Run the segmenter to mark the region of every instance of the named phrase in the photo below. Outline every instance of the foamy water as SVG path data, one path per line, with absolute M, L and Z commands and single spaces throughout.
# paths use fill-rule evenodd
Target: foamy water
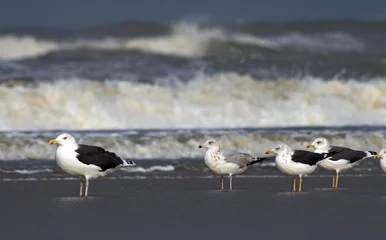
M 257 80 L 248 75 L 240 75 L 233 72 L 211 75 L 199 75 L 187 83 L 177 82 L 177 87 L 163 86 L 111 80 L 101 82 L 84 79 L 65 79 L 52 82 L 40 82 L 32 86 L 19 85 L 11 86 L 4 84 L 0 85 L 0 130 L 5 131 L 13 130 L 86 129 L 132 129 L 169 128 L 210 128 L 292 126 L 339 125 L 386 124 L 386 99 L 384 95 L 386 88 L 385 78 L 373 79 L 366 82 L 352 81 L 339 81 L 338 79 L 324 80 L 316 78 L 286 79 L 271 81 Z
M 229 33 L 220 27 L 202 28 L 195 23 L 181 22 L 172 26 L 172 31 L 168 34 L 152 37 L 116 38 L 118 37 L 105 37 L 98 39 L 81 39 L 69 41 L 59 41 L 38 39 L 32 36 L 28 36 L 0 35 L 0 59 L 17 60 L 38 57 L 52 52 L 84 48 L 104 50 L 135 50 L 152 53 L 170 55 L 193 58 L 205 56 L 212 41 L 219 42 L 227 42 L 251 45 L 264 48 L 279 50 L 289 48 L 302 49 L 310 51 L 362 51 L 367 47 L 358 39 L 346 33 L 336 32 L 332 32 L 316 34 L 290 33 L 282 35 L 272 36 L 260 36 L 244 33 Z
M 212 138 L 216 139 L 223 148 L 235 149 L 258 156 L 265 156 L 264 152 L 275 147 L 280 143 L 286 143 L 294 149 L 302 149 L 306 150 L 305 146 L 314 139 L 322 136 L 328 138 L 334 145 L 345 146 L 355 149 L 362 150 L 369 150 L 378 151 L 386 145 L 386 130 L 363 131 L 347 130 L 319 130 L 310 128 L 302 130 L 301 129 L 283 130 L 278 128 L 274 129 L 257 131 L 251 130 L 226 130 L 220 131 L 216 130 L 198 131 L 191 132 L 187 131 L 166 131 L 158 130 L 145 133 L 137 132 L 139 133 L 128 134 L 124 132 L 115 132 L 111 133 L 97 132 L 84 133 L 84 132 L 72 133 L 79 143 L 101 146 L 116 153 L 126 159 L 133 159 L 140 162 L 143 159 L 176 159 L 195 158 L 202 159 L 205 151 L 198 148 L 198 145 L 203 144 L 207 139 Z M 22 160 L 45 159 L 54 160 L 56 147 L 48 144 L 49 140 L 56 137 L 61 131 L 56 132 L 48 132 L 44 134 L 37 132 L 22 134 L 2 134 L 0 139 L 0 160 Z M 160 171 L 173 171 L 170 166 L 142 169 L 140 165 L 129 169 L 129 171 L 143 172 Z

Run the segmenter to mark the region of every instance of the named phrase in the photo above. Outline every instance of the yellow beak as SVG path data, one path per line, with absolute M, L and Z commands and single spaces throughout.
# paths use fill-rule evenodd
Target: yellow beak
M 55 139 L 53 139 L 49 141 L 50 146 L 51 145 L 56 144 L 58 144 L 58 141 Z
M 308 144 L 307 143 L 306 148 L 312 148 L 314 146 L 312 144 Z
M 264 153 L 266 154 L 270 154 L 274 152 L 272 150 L 268 150 Z
M 373 157 L 375 158 L 381 158 L 381 154 L 378 154 Z

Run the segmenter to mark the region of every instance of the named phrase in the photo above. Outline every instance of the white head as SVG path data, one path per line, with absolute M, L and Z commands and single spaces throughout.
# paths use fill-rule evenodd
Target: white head
M 386 148 L 382 149 L 381 149 L 378 154 L 373 157 L 375 158 L 381 158 L 382 160 L 386 160 Z
M 61 134 L 55 139 L 50 140 L 49 144 L 58 144 L 60 146 L 73 145 L 77 145 L 76 140 L 70 134 L 64 133 L 62 134 Z
M 204 148 L 210 150 L 218 151 L 220 148 L 219 144 L 213 139 L 210 139 L 206 141 L 203 145 L 199 145 L 198 148 Z
M 286 144 L 279 144 L 278 146 L 270 150 L 268 150 L 264 153 L 267 154 L 273 154 L 271 153 L 278 155 L 285 155 L 292 154 L 293 152 L 291 148 Z
M 306 148 L 311 148 L 311 147 L 315 149 L 316 150 L 328 151 L 330 147 L 330 144 L 326 138 L 317 138 L 311 143 L 313 144 L 308 144 L 307 143 Z

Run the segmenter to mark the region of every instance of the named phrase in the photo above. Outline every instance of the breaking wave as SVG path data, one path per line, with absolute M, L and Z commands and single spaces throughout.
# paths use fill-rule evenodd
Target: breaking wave
M 0 35 L 0 44 L 2 47 L 0 51 L 0 59 L 15 60 L 38 57 L 53 52 L 85 48 L 89 49 L 104 50 L 133 50 L 159 54 L 193 58 L 205 56 L 210 51 L 210 47 L 219 42 L 226 44 L 229 43 L 253 46 L 270 49 L 281 50 L 291 49 L 296 50 L 317 51 L 364 51 L 366 48 L 365 44 L 350 34 L 341 32 L 311 33 L 291 32 L 284 34 L 268 36 L 263 36 L 253 35 L 249 33 L 235 32 L 230 32 L 220 27 L 200 27 L 198 24 L 183 22 L 173 25 L 171 32 L 167 34 L 149 37 L 141 37 L 141 36 L 129 38 L 107 37 L 93 39 L 61 40 L 44 40 L 28 35 L 24 36 L 8 35 Z
M 328 138 L 334 145 L 345 146 L 355 149 L 378 151 L 386 145 L 386 128 L 369 130 L 364 128 L 352 129 L 332 128 L 319 129 L 310 127 L 302 129 L 298 128 L 287 129 L 274 128 L 270 130 L 265 129 L 255 130 L 251 129 L 217 130 L 152 130 L 145 132 L 114 132 L 108 133 L 99 131 L 87 132 L 72 132 L 78 143 L 101 146 L 116 153 L 123 158 L 133 160 L 137 163 L 137 166 L 123 169 L 124 171 L 137 172 L 146 172 L 161 171 L 165 172 L 174 171 L 176 166 L 171 165 L 170 159 L 202 159 L 205 151 L 197 147 L 208 139 L 215 138 L 223 148 L 235 149 L 258 156 L 265 156 L 264 152 L 275 147 L 282 142 L 286 143 L 294 149 L 307 149 L 304 147 L 314 139 L 321 136 Z M 56 147 L 48 144 L 49 140 L 56 137 L 61 132 L 36 132 L 17 134 L 1 133 L 0 160 L 37 160 L 41 159 L 54 160 Z M 163 165 L 159 164 L 146 167 L 141 166 L 141 159 L 155 159 L 169 161 Z M 22 169 L 19 173 L 30 174 Z
M 31 85 L 16 84 L 12 85 L 0 84 L 0 131 L 21 130 L 45 130 L 60 129 L 79 130 L 102 129 L 147 129 L 156 128 L 160 129 L 181 128 L 232 128 L 248 127 L 340 125 L 386 124 L 386 99 L 384 95 L 386 88 L 385 78 L 371 79 L 366 82 L 353 80 L 343 81 L 336 79 L 327 80 L 316 78 L 267 80 L 254 78 L 249 75 L 242 75 L 230 72 L 212 75 L 199 75 L 187 82 L 177 80 L 173 86 L 165 85 L 155 85 L 116 80 L 96 81 L 84 79 L 65 79 L 52 82 L 41 82 Z

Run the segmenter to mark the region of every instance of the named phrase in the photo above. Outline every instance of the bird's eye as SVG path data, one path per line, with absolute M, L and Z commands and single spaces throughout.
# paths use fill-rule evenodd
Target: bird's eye
M 320 141 L 315 142 L 318 144 L 319 144 L 323 143 Z
M 209 141 L 209 144 L 213 144 L 213 141 Z
M 64 137 L 63 140 L 65 140 L 69 137 Z
M 275 150 L 280 150 L 280 147 L 276 147 Z

